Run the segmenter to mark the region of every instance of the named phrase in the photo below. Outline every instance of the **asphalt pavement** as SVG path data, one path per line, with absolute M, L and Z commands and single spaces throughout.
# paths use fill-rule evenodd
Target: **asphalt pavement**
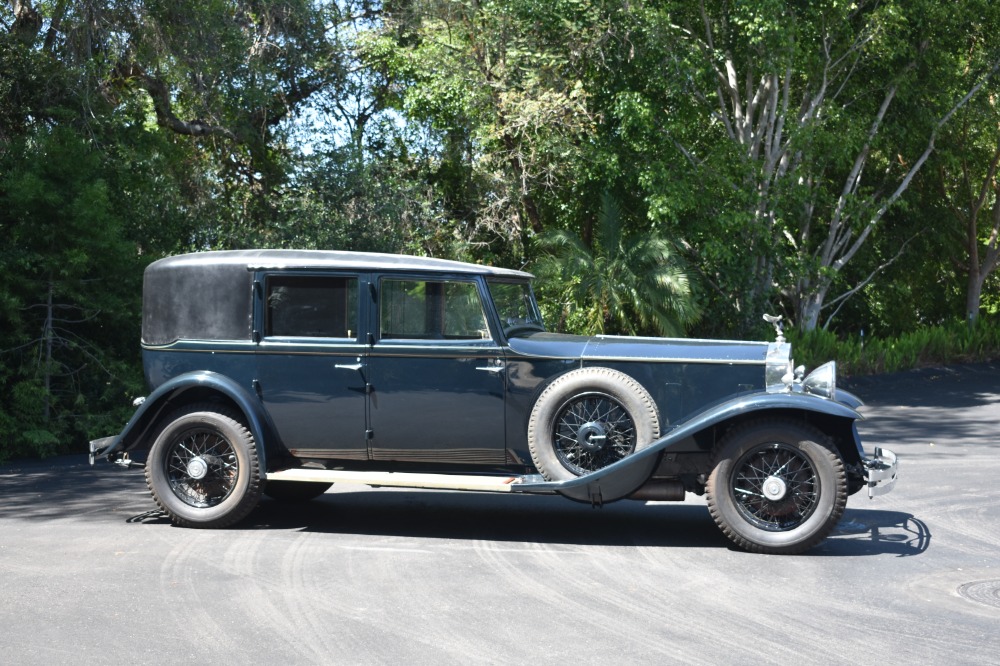
M 798 664 L 1000 664 L 1000 363 L 921 370 L 847 382 L 867 403 L 859 429 L 868 451 L 878 445 L 899 453 L 902 475 L 893 493 L 872 500 L 854 494 L 834 535 L 804 556 L 763 556 L 735 551 L 714 525 L 700 497 L 677 503 L 618 502 L 597 510 L 559 498 L 380 489 L 337 485 L 318 500 L 292 509 L 267 499 L 237 528 L 214 531 L 175 528 L 154 509 L 141 470 L 123 470 L 104 463 L 91 468 L 83 456 L 0 465 L 0 662 L 13 664 L 310 663 L 355 664 L 583 663 Z

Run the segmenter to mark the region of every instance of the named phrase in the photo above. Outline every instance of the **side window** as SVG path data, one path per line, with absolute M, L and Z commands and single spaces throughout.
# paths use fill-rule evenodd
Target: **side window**
M 468 282 L 441 282 L 395 279 L 384 279 L 381 283 L 380 310 L 380 339 L 438 339 L 453 340 L 488 339 L 490 335 L 476 284 Z
M 358 279 L 353 277 L 319 276 L 271 276 L 267 281 L 265 332 L 266 336 L 291 337 L 355 338 L 358 330 Z

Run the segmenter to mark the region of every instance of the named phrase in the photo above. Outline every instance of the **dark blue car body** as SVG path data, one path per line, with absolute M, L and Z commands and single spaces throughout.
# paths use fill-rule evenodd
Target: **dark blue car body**
M 252 250 L 184 255 L 154 262 L 145 273 L 142 353 L 149 394 L 121 434 L 91 443 L 92 456 L 128 463 L 130 451 L 152 448 L 146 471 L 154 497 L 178 524 L 223 527 L 244 517 L 261 492 L 281 496 L 296 483 L 321 491 L 331 482 L 556 494 L 596 504 L 619 499 L 682 499 L 687 491 L 699 494 L 728 486 L 732 514 L 748 519 L 754 532 L 729 534 L 732 516 L 712 514 L 738 546 L 765 552 L 796 552 L 816 544 L 839 517 L 843 502 L 837 497 L 819 531 L 788 538 L 823 509 L 821 485 L 838 485 L 844 497 L 867 487 L 871 496 L 889 490 L 896 479 L 896 461 L 889 451 L 866 457 L 855 428 L 860 400 L 836 387 L 833 366 L 807 378 L 793 369 L 788 343 L 731 341 L 564 335 L 543 330 L 526 273 L 457 262 L 392 255 L 315 251 Z M 755 430 L 782 432 L 781 423 L 805 434 L 749 447 L 727 483 L 711 480 L 722 459 L 745 446 L 725 438 L 753 439 Z M 222 443 L 248 436 L 223 455 L 203 443 L 191 425 L 204 413 L 219 413 L 224 424 L 204 426 Z M 824 482 L 822 459 L 778 442 L 797 439 L 822 440 L 820 444 L 840 461 Z M 745 471 L 757 465 L 748 455 L 769 460 L 774 472 L 758 480 L 753 503 L 743 500 Z M 571 422 L 567 449 L 537 433 L 566 427 L 567 409 L 594 413 Z M 812 500 L 792 521 L 781 516 L 797 494 Z M 794 478 L 770 451 L 778 447 L 794 466 L 807 468 Z M 651 402 L 647 415 L 635 415 L 634 400 Z M 611 439 L 626 447 L 610 455 Z

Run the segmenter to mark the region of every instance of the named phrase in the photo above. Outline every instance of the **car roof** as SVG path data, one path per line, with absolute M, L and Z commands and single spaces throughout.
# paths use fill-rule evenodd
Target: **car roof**
M 288 269 L 342 269 L 376 271 L 400 271 L 433 272 L 447 274 L 469 274 L 527 279 L 533 278 L 532 274 L 521 271 L 435 258 L 377 253 L 319 250 L 255 249 L 251 250 L 209 251 L 167 257 L 156 262 L 159 268 L 175 266 L 245 266 L 247 270 Z

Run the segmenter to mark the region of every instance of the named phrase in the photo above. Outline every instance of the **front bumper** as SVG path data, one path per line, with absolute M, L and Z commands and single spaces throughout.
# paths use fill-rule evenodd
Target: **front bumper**
M 862 462 L 865 472 L 865 477 L 869 498 L 886 494 L 892 490 L 898 477 L 898 462 L 896 454 L 889 450 L 876 447 L 872 458 L 865 458 Z

